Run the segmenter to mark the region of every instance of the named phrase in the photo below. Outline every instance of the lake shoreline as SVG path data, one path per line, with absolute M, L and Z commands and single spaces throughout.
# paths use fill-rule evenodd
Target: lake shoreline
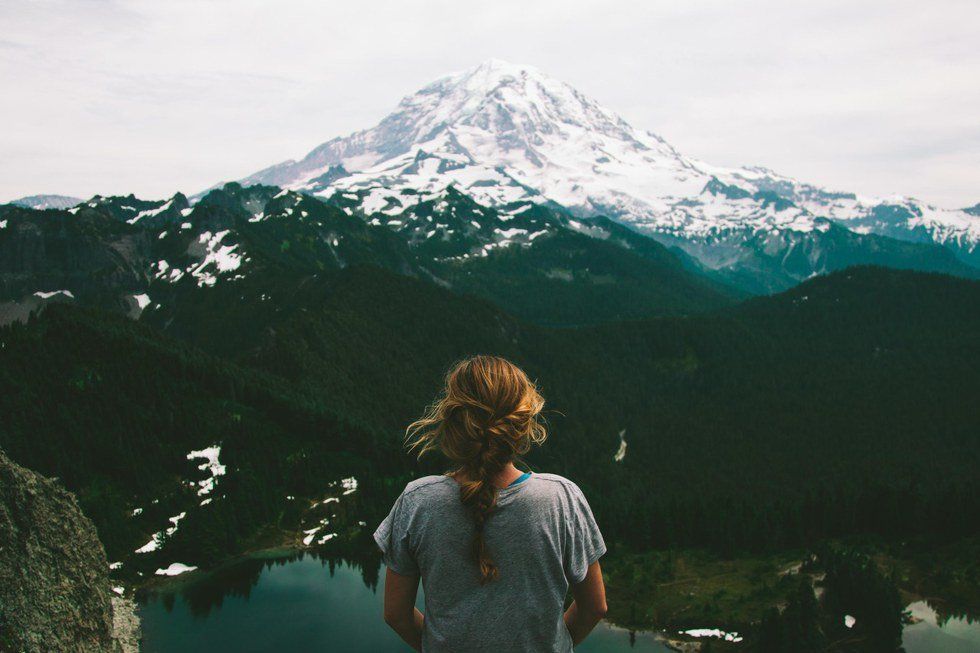
M 241 622 L 244 628 L 274 631 L 315 628 L 321 637 L 342 636 L 361 645 L 389 635 L 380 620 L 383 580 L 380 561 L 373 572 L 355 561 L 320 556 L 320 552 L 292 547 L 276 547 L 255 550 L 207 571 L 153 584 L 141 598 L 139 612 L 146 621 L 147 652 L 171 653 L 180 650 L 205 650 L 208 638 L 241 636 L 228 624 Z M 724 632 L 716 633 L 710 628 L 698 629 L 700 637 L 677 632 L 674 628 L 633 629 L 605 620 L 582 648 L 583 653 L 633 651 L 696 653 L 710 640 L 712 651 L 741 650 L 745 645 L 740 641 L 724 641 Z M 909 653 L 936 653 L 961 650 L 942 648 L 963 638 L 980 636 L 980 624 L 961 619 L 945 617 L 932 605 L 922 601 L 906 603 L 901 604 L 921 616 L 905 626 L 902 637 L 907 637 Z M 270 650 L 264 640 L 249 641 L 248 650 Z M 390 647 L 355 648 L 349 650 L 400 651 L 397 642 Z M 266 624 L 260 628 L 250 621 L 254 619 Z M 329 626 L 322 623 L 323 618 L 332 620 Z M 281 611 L 279 615 L 267 613 L 271 610 Z M 361 630 L 371 633 L 361 638 Z M 358 622 L 355 630 L 349 620 Z
M 204 583 L 233 568 L 249 561 L 288 561 L 303 555 L 319 556 L 319 547 L 308 547 L 294 543 L 291 539 L 284 539 L 281 545 L 258 548 L 240 553 L 206 569 L 199 569 L 172 577 L 164 576 L 150 578 L 134 588 L 137 605 L 145 603 L 149 595 L 157 593 L 177 593 L 188 587 Z M 698 650 L 702 643 L 695 639 L 671 634 L 672 630 L 665 628 L 633 628 L 605 618 L 602 623 L 611 630 L 620 631 L 629 636 L 648 636 L 661 640 L 669 648 L 680 653 L 692 653 Z
M 610 615 L 604 622 L 604 626 L 636 636 L 656 638 L 675 651 L 695 651 L 707 639 L 688 636 L 683 631 L 721 631 L 722 638 L 712 637 L 713 646 L 736 647 L 736 643 L 724 642 L 724 634 L 752 632 L 767 608 L 786 605 L 779 592 L 790 588 L 803 574 L 816 584 L 818 595 L 821 591 L 819 574 L 800 572 L 806 552 L 790 551 L 725 559 L 702 550 L 654 551 L 635 553 L 613 546 L 603 562 L 609 595 Z M 324 545 L 303 546 L 301 531 L 266 531 L 253 548 L 225 559 L 215 565 L 176 576 L 147 578 L 133 587 L 141 604 L 154 594 L 173 594 L 220 577 L 224 573 L 250 561 L 285 561 L 310 555 L 325 561 L 342 561 L 361 568 L 370 561 L 343 554 L 361 553 L 370 545 L 358 522 L 358 526 L 337 526 L 341 536 Z M 909 559 L 897 558 L 887 542 L 864 542 L 862 546 L 874 555 L 883 569 L 891 569 L 905 606 L 928 599 L 932 605 L 948 605 L 953 614 L 962 609 L 959 602 L 949 599 L 957 594 L 952 588 L 926 584 L 927 574 Z M 638 579 L 648 595 L 638 589 L 636 578 L 623 579 L 638 572 L 655 574 Z M 669 580 L 655 577 L 657 572 L 674 574 Z M 674 568 L 665 572 L 666 561 Z M 968 543 L 965 547 L 967 556 L 972 549 Z

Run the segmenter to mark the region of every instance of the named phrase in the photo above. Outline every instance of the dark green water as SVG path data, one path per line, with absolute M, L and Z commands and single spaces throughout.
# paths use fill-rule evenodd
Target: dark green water
M 383 574 L 375 591 L 366 585 L 361 570 L 340 563 L 332 572 L 325 561 L 307 556 L 284 563 L 250 561 L 229 570 L 219 577 L 189 585 L 174 593 L 157 593 L 147 597 L 141 607 L 144 653 L 251 652 L 329 651 L 359 653 L 411 652 L 382 621 Z M 589 653 L 633 652 L 646 653 L 670 653 L 668 649 L 651 634 L 639 633 L 631 649 L 629 633 L 603 624 L 576 650 Z
M 144 598 L 140 609 L 143 631 L 144 653 L 183 653 L 320 651 L 362 653 L 410 652 L 381 620 L 383 574 L 374 590 L 371 586 L 380 574 L 377 568 L 365 570 L 308 556 L 270 561 L 250 560 L 229 568 L 216 575 L 190 583 L 173 591 L 155 593 Z M 921 621 L 905 629 L 904 646 L 906 653 L 962 653 L 980 651 L 980 623 L 953 619 L 939 626 L 934 611 L 921 601 L 909 607 Z M 666 653 L 670 651 L 655 633 L 636 633 L 632 646 L 630 633 L 603 623 L 577 650 L 586 653 Z

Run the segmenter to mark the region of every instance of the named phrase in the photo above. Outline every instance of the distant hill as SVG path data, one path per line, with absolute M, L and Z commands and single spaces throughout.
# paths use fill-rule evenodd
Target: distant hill
M 65 209 L 70 208 L 84 201 L 83 199 L 62 195 L 32 195 L 13 200 L 9 203 L 18 206 L 40 210 L 51 209 Z

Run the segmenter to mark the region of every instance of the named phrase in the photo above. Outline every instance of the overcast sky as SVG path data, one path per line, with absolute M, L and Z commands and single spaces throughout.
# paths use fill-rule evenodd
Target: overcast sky
M 904 194 L 952 208 L 980 202 L 980 3 L 975 0 L 793 0 L 592 2 L 536 0 L 344 2 L 19 1 L 0 0 L 0 73 L 3 127 L 0 131 L 0 202 L 38 192 L 77 195 L 134 193 L 149 198 L 196 192 L 218 181 L 238 178 L 286 158 L 297 158 L 329 138 L 373 125 L 396 105 L 399 99 L 438 77 L 493 57 L 532 65 L 579 88 L 638 127 L 658 133 L 684 153 L 718 165 L 765 165 L 783 174 L 836 189 L 883 195 Z

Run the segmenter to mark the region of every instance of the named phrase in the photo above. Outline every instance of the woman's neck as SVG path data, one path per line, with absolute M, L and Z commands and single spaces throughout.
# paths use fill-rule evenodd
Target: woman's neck
M 512 462 L 508 462 L 501 470 L 500 472 L 491 479 L 491 483 L 497 488 L 502 489 L 507 487 L 523 474 Z M 453 477 L 458 480 L 464 479 L 469 480 L 467 475 L 462 469 L 452 474 Z

